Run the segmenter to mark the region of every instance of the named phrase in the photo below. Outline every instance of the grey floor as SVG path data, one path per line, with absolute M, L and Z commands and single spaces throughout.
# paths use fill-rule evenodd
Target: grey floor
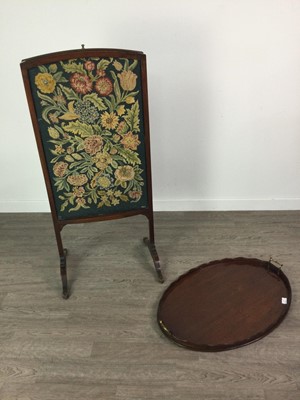
M 148 250 L 143 246 L 142 239 L 147 233 L 146 219 L 141 216 L 122 220 L 81 225 L 67 226 L 63 232 L 64 242 L 69 251 L 69 276 L 73 293 L 68 301 L 62 299 L 56 246 L 50 214 L 0 214 L 0 400 L 120 399 L 153 399 L 300 400 L 300 317 L 299 304 L 300 282 L 300 212 L 201 212 L 197 213 L 155 213 L 157 247 L 166 276 L 166 283 L 157 283 Z M 201 353 L 180 348 L 163 336 L 156 324 L 156 309 L 163 291 L 176 277 L 191 268 L 206 262 L 226 257 L 252 257 L 268 259 L 270 255 L 281 261 L 292 285 L 293 299 L 289 314 L 279 327 L 264 339 L 240 349 L 217 353 Z

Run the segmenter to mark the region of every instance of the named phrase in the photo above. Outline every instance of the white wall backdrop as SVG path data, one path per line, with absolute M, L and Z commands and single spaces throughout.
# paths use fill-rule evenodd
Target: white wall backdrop
M 300 209 L 300 0 L 115 0 L 50 0 L 8 0 L 1 2 L 0 29 L 1 60 L 0 67 L 0 107 L 1 111 L 0 156 L 1 171 L 0 208 L 1 212 L 36 211 L 49 211 L 47 198 L 23 87 L 19 65 L 21 59 L 49 52 L 78 48 L 83 43 L 88 47 L 126 48 L 144 51 L 147 55 L 151 130 L 154 200 L 155 210 L 201 210 Z

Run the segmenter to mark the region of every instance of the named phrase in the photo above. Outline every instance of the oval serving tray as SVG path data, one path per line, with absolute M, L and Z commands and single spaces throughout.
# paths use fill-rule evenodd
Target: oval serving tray
M 233 258 L 214 261 L 199 266 L 182 275 L 167 288 L 159 303 L 157 315 L 158 324 L 164 334 L 170 339 L 180 345 L 197 351 L 221 351 L 240 347 L 260 339 L 268 334 L 279 325 L 287 314 L 291 301 L 291 289 L 288 279 L 279 267 L 274 266 L 271 262 L 252 258 Z

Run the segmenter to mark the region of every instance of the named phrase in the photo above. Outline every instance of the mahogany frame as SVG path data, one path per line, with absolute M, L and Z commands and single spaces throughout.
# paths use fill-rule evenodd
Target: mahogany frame
M 83 48 L 78 50 L 69 50 L 46 54 L 22 60 L 20 65 L 33 127 L 49 201 L 60 261 L 60 271 L 62 282 L 62 294 L 64 299 L 69 298 L 70 294 L 68 286 L 66 257 L 67 259 L 67 251 L 63 246 L 61 234 L 62 229 L 68 224 L 72 224 L 110 220 L 139 215 L 143 215 L 148 219 L 149 229 L 149 237 L 144 237 L 144 243 L 148 246 L 159 281 L 164 283 L 164 278 L 162 272 L 159 257 L 156 250 L 154 234 L 153 208 L 151 166 L 150 141 L 148 98 L 146 60 L 146 55 L 142 52 L 138 51 L 118 49 L 101 49 L 95 48 L 87 49 Z M 146 166 L 148 205 L 147 208 L 117 212 L 110 214 L 70 219 L 62 220 L 58 218 L 56 210 L 54 196 L 47 167 L 47 163 L 43 148 L 39 126 L 29 79 L 29 70 L 34 67 L 41 65 L 53 63 L 61 61 L 87 57 L 94 57 L 133 58 L 140 61 L 141 69 L 141 80 L 144 127 L 146 158 Z

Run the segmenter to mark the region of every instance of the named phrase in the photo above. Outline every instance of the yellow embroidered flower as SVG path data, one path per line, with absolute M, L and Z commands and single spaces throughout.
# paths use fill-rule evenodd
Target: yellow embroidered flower
M 123 90 L 130 91 L 134 89 L 136 85 L 136 83 L 137 75 L 132 72 L 133 71 L 127 70 L 129 71 L 123 71 L 122 73 L 118 74 L 118 76 L 120 80 L 120 84 L 123 89 Z
M 115 174 L 116 179 L 122 182 L 124 182 L 132 180 L 134 178 L 135 174 L 134 170 L 132 166 L 127 165 L 125 166 L 121 166 L 116 169 Z
M 73 192 L 75 196 L 80 198 L 81 196 L 82 198 L 85 192 L 84 188 L 81 186 L 79 187 L 75 187 L 73 190 Z
M 60 145 L 55 145 L 55 150 L 53 151 L 57 154 L 63 154 L 65 152 L 64 148 Z
M 77 175 L 72 175 L 67 178 L 68 183 L 69 183 L 74 186 L 81 186 L 85 184 L 88 180 L 87 176 L 84 174 L 79 174 Z
M 53 167 L 53 172 L 55 176 L 59 177 L 63 177 L 66 173 L 68 168 L 68 164 L 64 162 L 60 161 L 58 162 L 56 162 Z
M 125 113 L 125 107 L 124 105 L 120 105 L 117 109 L 117 113 L 120 117 L 121 116 Z
M 102 153 L 98 152 L 93 159 L 98 169 L 104 171 L 108 166 L 113 160 L 111 156 L 107 153 Z
M 56 64 L 53 64 L 49 65 L 49 71 L 52 73 L 56 73 L 57 71 L 57 65 Z
M 128 96 L 125 101 L 127 104 L 133 104 L 135 101 L 134 97 L 130 96 Z
M 134 135 L 130 130 L 128 133 L 124 134 L 124 135 L 121 141 L 125 148 L 133 150 L 137 150 L 138 145 L 141 143 L 138 138 L 138 135 Z
M 116 60 L 115 60 L 113 64 L 113 65 L 117 71 L 121 71 L 123 67 L 121 63 Z
M 58 123 L 59 121 L 59 119 L 58 119 L 56 114 L 54 113 L 49 113 L 48 118 L 49 116 L 49 120 L 53 123 Z
M 59 137 L 59 133 L 55 128 L 51 127 L 49 127 L 48 130 L 48 132 L 51 138 L 56 139 L 60 138 Z
M 98 180 L 98 184 L 103 188 L 108 188 L 111 184 L 111 182 L 109 178 L 105 176 L 100 176 Z
M 101 124 L 104 128 L 109 129 L 114 129 L 117 127 L 119 119 L 117 115 L 113 112 L 109 113 L 108 112 L 104 112 L 101 116 Z
M 120 202 L 120 200 L 115 198 L 111 200 L 111 203 L 114 205 L 118 205 Z
M 44 93 L 51 93 L 54 91 L 56 84 L 56 82 L 51 74 L 47 73 L 38 73 L 35 78 L 35 83 L 39 90 Z

